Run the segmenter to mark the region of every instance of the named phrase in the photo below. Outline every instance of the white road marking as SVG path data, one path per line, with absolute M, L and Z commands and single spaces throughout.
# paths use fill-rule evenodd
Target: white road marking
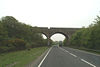
M 48 55 L 52 48 L 52 46 L 47 53 L 38 66 L 39 67 L 40 67 Z
M 77 57 L 77 56 L 64 49 L 63 48 L 59 48 L 62 50 L 66 52 L 75 57 Z
M 59 48 L 62 50 L 66 52 L 70 52 L 62 48 Z
M 71 53 L 68 53 L 71 55 L 75 57 L 77 57 L 77 56 Z
M 93 67 L 97 67 L 91 63 L 86 61 L 86 60 L 80 58 L 80 60 L 88 64 Z M 64 49 L 60 47 L 59 46 L 60 49 L 66 52 L 75 57 L 77 57 L 77 56 Z M 48 52 L 50 52 L 49 50 Z M 38 67 L 39 67 L 39 66 L 38 65 Z
M 66 50 L 66 52 L 70 52 L 68 51 Z
M 90 63 L 85 60 L 80 58 L 80 60 L 88 64 L 93 67 L 97 67 L 96 66 Z M 63 48 L 59 48 L 62 50 L 66 52 L 75 57 L 77 57 L 77 56 L 64 49 Z
M 96 66 L 90 63 L 83 59 L 80 60 L 82 61 L 92 66 L 92 67 L 96 67 Z

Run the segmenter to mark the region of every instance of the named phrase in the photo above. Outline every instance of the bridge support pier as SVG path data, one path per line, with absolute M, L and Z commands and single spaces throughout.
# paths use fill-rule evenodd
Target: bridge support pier
M 49 38 L 48 40 L 48 47 L 50 45 Z
M 48 46 L 50 46 L 50 39 L 51 38 L 47 37 L 48 43 L 47 42 Z

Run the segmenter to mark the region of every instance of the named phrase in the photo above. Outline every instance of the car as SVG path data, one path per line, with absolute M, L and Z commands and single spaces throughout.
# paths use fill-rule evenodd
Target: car
M 62 47 L 63 45 L 62 41 L 59 41 L 59 47 Z

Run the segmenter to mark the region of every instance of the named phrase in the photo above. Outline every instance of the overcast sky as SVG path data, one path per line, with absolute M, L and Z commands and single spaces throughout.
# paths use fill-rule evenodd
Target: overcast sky
M 95 16 L 100 14 L 100 0 L 0 0 L 0 18 L 4 16 L 12 16 L 14 17 L 21 22 L 32 25 L 32 26 L 45 27 L 80 27 L 84 26 L 86 27 L 92 23 L 92 21 L 97 17 Z M 56 39 L 60 39 L 62 39 L 62 35 L 61 38 L 59 34 L 58 38 L 57 37 L 56 35 Z

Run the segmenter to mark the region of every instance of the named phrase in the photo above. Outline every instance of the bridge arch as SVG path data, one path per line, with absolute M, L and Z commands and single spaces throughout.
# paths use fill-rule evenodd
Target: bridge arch
M 42 32 L 41 34 L 45 35 L 48 39 L 48 35 L 47 34 Z
M 51 28 L 45 27 L 39 27 L 40 29 L 40 33 L 44 34 L 47 38 L 48 40 L 48 45 L 50 45 L 49 41 L 50 43 L 50 37 L 55 34 L 58 33 L 63 34 L 68 40 L 69 42 L 69 40 L 74 33 L 78 30 L 82 28 L 59 28 L 49 27 Z
M 58 33 L 63 35 L 68 39 L 69 39 L 69 35 L 62 32 L 55 32 L 49 35 L 50 38 L 54 35 Z

